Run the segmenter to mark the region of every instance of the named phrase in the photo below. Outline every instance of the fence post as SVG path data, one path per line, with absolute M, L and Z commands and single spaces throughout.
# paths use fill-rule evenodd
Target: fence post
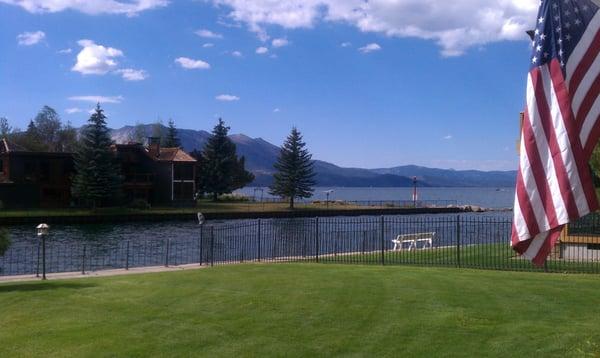
M 169 265 L 169 255 L 170 243 L 170 239 L 167 239 L 166 242 L 166 250 L 165 263 L 165 267 L 168 267 Z
M 85 275 L 85 265 L 86 251 L 87 247 L 84 243 L 83 247 L 82 260 L 82 275 Z
M 36 273 L 36 277 L 39 277 L 40 258 L 40 245 L 41 245 L 38 241 L 37 250 L 37 256 Z
M 380 228 L 381 232 L 380 236 L 381 240 L 381 264 L 385 266 L 385 230 L 385 217 L 381 215 L 380 222 Z
M 200 228 L 199 243 L 199 265 L 202 266 L 203 260 L 203 249 L 202 251 L 203 245 L 202 246 L 203 236 L 203 224 Z
M 46 280 L 46 235 L 42 235 L 42 280 Z
M 456 244 L 457 249 L 456 253 L 457 257 L 457 267 L 461 269 L 461 232 L 460 219 L 460 215 L 457 215 L 456 228 L 456 238 L 457 246 Z
M 130 246 L 130 242 L 128 239 L 127 243 L 126 252 L 126 262 L 125 269 L 128 270 L 129 268 L 129 256 Z
M 211 267 L 214 266 L 214 228 L 215 227 L 211 226 Z
M 258 224 L 257 231 L 257 242 L 258 258 L 258 262 L 261 262 L 261 229 L 262 223 L 261 219 L 258 219 L 258 221 L 257 226 Z
M 316 242 L 316 261 L 318 264 L 319 260 L 319 243 L 320 239 L 319 234 L 319 218 L 317 217 L 315 218 L 315 222 L 316 228 L 315 226 Z
M 363 256 L 365 253 L 365 244 L 367 235 L 367 231 L 365 230 L 363 230 L 362 243 L 361 252 Z

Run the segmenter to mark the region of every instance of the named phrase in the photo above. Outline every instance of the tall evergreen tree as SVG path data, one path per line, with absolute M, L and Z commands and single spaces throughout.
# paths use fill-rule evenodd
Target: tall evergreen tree
M 178 137 L 177 133 L 177 129 L 173 120 L 174 119 L 169 119 L 166 137 L 165 139 L 164 146 L 169 148 L 173 148 L 180 147 L 181 145 L 180 139 Z
M 111 148 L 112 143 L 104 112 L 98 104 L 94 112 L 88 121 L 88 125 L 83 128 L 79 145 L 75 155 L 75 164 L 76 174 L 73 181 L 73 192 L 76 197 L 80 199 L 86 204 L 90 204 L 94 207 L 107 205 L 112 200 L 116 200 L 120 190 L 121 179 L 119 175 L 120 171 L 113 154 Z
M 294 209 L 294 202 L 296 198 L 307 198 L 311 197 L 314 191 L 313 187 L 316 184 L 314 180 L 315 175 L 313 167 L 312 156 L 305 147 L 307 146 L 303 141 L 301 133 L 294 127 L 282 147 L 277 162 L 273 165 L 277 171 L 274 175 L 274 181 L 270 189 L 270 194 L 289 199 L 290 209 Z
M 212 134 L 200 155 L 195 151 L 198 161 L 199 171 L 198 186 L 199 190 L 204 193 L 211 193 L 214 201 L 217 201 L 220 195 L 232 193 L 235 190 L 243 187 L 254 180 L 254 175 L 244 169 L 245 159 L 237 157 L 235 145 L 228 136 L 229 129 L 221 118 L 218 123 L 214 128 Z

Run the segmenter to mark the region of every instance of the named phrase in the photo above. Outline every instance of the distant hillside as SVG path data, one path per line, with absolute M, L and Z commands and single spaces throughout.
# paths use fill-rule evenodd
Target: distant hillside
M 467 170 L 459 171 L 455 170 L 435 169 L 411 165 L 384 169 L 374 169 L 373 172 L 380 174 L 389 174 L 408 177 L 412 177 L 416 176 L 419 180 L 427 183 L 428 185 L 436 187 L 511 187 L 515 185 L 516 179 L 516 171 L 494 171 L 488 172 L 472 170 Z
M 322 161 L 314 160 L 317 186 L 336 187 L 407 187 L 412 186 L 412 176 L 418 176 L 420 186 L 445 187 L 507 187 L 514 186 L 516 172 L 499 172 L 459 171 L 427 168 L 415 166 L 405 166 L 393 168 L 372 170 L 355 168 L 344 168 Z M 256 179 L 253 185 L 266 186 L 272 182 L 273 167 L 279 152 L 279 147 L 268 142 L 261 138 L 251 138 L 242 134 L 235 134 L 230 137 L 237 147 L 238 155 L 245 157 L 247 168 L 255 174 Z M 200 130 L 178 129 L 178 135 L 181 140 L 183 148 L 188 152 L 203 148 L 210 135 L 207 131 Z M 118 143 L 127 143 L 134 130 L 133 125 L 111 131 L 112 138 Z M 150 136 L 152 132 L 152 125 L 145 125 L 146 136 Z

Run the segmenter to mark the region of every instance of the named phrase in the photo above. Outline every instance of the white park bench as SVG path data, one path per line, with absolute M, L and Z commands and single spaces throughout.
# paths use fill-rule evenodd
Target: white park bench
M 417 233 L 401 235 L 398 235 L 396 239 L 392 240 L 394 244 L 393 250 L 396 251 L 396 250 L 400 251 L 404 249 L 405 244 L 409 244 L 408 249 L 410 251 L 418 248 L 418 244 L 421 243 L 423 244 L 422 249 L 428 248 L 432 248 L 432 242 L 435 237 L 436 233 L 434 232 L 430 232 L 428 233 Z

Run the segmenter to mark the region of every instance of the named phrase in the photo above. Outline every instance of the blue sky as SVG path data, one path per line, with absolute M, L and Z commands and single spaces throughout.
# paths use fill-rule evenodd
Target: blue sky
M 358 0 L 253 1 L 231 0 L 150 0 L 138 1 L 92 0 L 83 3 L 72 0 L 0 0 L 0 116 L 7 116 L 12 125 L 23 129 L 41 106 L 50 105 L 75 126 L 84 124 L 96 99 L 103 102 L 111 127 L 173 118 L 179 128 L 210 130 L 218 117 L 223 117 L 235 133 L 242 133 L 280 145 L 294 124 L 302 131 L 314 157 L 344 166 L 375 168 L 411 164 L 460 169 L 516 169 L 515 142 L 518 135 L 518 113 L 522 109 L 530 47 L 523 32 L 535 19 L 536 1 L 491 0 L 484 6 L 473 0 L 458 0 L 449 6 L 436 0 L 372 0 L 367 8 Z

